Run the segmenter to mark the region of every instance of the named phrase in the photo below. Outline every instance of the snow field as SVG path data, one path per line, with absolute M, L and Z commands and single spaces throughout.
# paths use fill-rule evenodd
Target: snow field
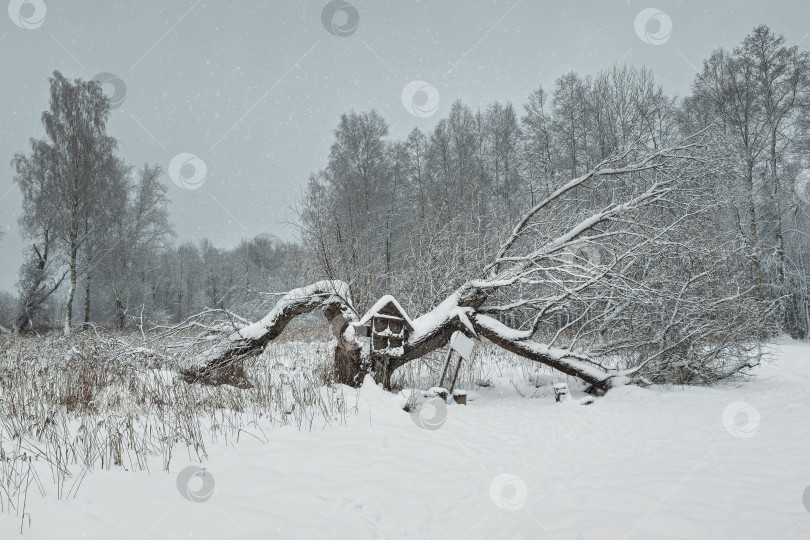
M 323 391 L 343 395 L 348 413 L 330 425 L 269 422 L 245 426 L 237 444 L 232 436 L 207 442 L 204 461 L 177 445 L 166 473 L 161 455 L 150 456 L 150 470 L 95 469 L 85 476 L 75 496 L 58 498 L 45 468 L 40 475 L 45 497 L 30 488 L 23 517 L 10 510 L 0 516 L 0 538 L 22 536 L 35 539 L 318 538 L 501 538 L 599 539 L 800 539 L 810 537 L 810 511 L 803 502 L 803 493 L 810 484 L 810 344 L 782 339 L 773 343 L 776 361 L 762 366 L 755 380 L 710 388 L 616 388 L 590 406 L 554 401 L 551 383 L 566 381 L 549 373 L 534 374 L 532 365 L 484 356 L 467 376 L 468 406 L 432 404 L 409 413 L 403 411 L 412 391 L 391 394 L 369 383 L 358 391 L 344 387 Z M 567 381 L 576 400 L 584 395 L 574 381 Z M 491 386 L 473 386 L 471 379 L 490 380 Z

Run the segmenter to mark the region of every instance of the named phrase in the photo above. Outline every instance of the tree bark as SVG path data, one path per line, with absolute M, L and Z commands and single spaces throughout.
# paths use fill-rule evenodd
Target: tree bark
M 763 300 L 765 297 L 763 286 L 763 278 L 761 266 L 759 250 L 760 251 L 758 226 L 753 179 L 753 161 L 749 158 L 746 171 L 746 178 L 748 194 L 749 227 L 753 256 L 753 267 L 757 288 L 758 299 Z
M 89 271 L 85 274 L 85 287 L 84 310 L 84 323 L 87 324 L 90 322 L 90 305 L 91 279 L 91 275 Z
M 71 331 L 73 302 L 77 285 L 77 247 L 75 244 L 71 247 L 70 258 L 70 288 L 67 299 L 64 326 L 64 335 L 70 335 Z
M 116 327 L 120 330 L 124 329 L 125 317 L 124 307 L 120 297 L 116 297 L 115 301 L 116 307 Z

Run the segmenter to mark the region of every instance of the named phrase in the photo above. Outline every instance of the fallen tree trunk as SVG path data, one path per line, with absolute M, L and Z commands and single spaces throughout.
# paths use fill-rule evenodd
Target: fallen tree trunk
M 629 384 L 649 384 L 641 372 L 647 362 L 632 369 L 618 370 L 606 368 L 587 355 L 565 348 L 548 345 L 534 340 L 531 330 L 516 330 L 489 316 L 475 311 L 486 302 L 488 292 L 485 288 L 467 283 L 432 310 L 413 320 L 413 331 L 403 346 L 403 355 L 397 358 L 371 359 L 354 336 L 354 326 L 360 319 L 352 304 L 347 283 L 338 281 L 324 281 L 288 292 L 263 319 L 252 324 L 243 324 L 196 358 L 196 365 L 181 372 L 185 382 L 215 385 L 251 386 L 243 369 L 243 360 L 262 353 L 268 344 L 279 336 L 294 317 L 317 310 L 323 311 L 338 340 L 334 353 L 333 369 L 336 381 L 354 387 L 360 386 L 366 375 L 371 375 L 386 388 L 390 388 L 392 375 L 397 368 L 447 345 L 453 333 L 459 331 L 473 338 L 485 338 L 503 349 L 584 381 L 594 391 L 605 392 L 612 388 Z M 725 375 L 731 376 L 748 364 L 740 364 Z
M 594 389 L 606 391 L 613 386 L 628 384 L 631 379 L 617 372 L 612 373 L 584 355 L 577 354 L 569 350 L 550 346 L 532 340 L 529 332 L 519 332 L 486 315 L 477 315 L 472 318 L 473 325 L 477 333 L 502 348 L 525 358 L 544 364 L 570 376 L 576 377 L 589 384 Z
M 350 328 L 359 318 L 351 303 L 347 284 L 330 280 L 294 290 L 284 296 L 267 316 L 258 322 L 235 329 L 225 340 L 216 344 L 197 359 L 200 364 L 181 372 L 185 382 L 216 385 L 225 384 L 241 387 L 250 385 L 243 370 L 242 360 L 260 354 L 270 342 L 277 338 L 294 317 L 320 309 L 331 323 L 339 339 L 334 354 L 334 371 L 337 382 L 358 387 L 369 373 L 378 383 L 389 389 L 393 372 L 398 368 L 433 351 L 446 346 L 454 332 L 460 331 L 472 337 L 482 336 L 506 350 L 579 378 L 598 390 L 607 390 L 616 376 L 585 357 L 563 349 L 551 347 L 531 340 L 527 333 L 514 330 L 488 316 L 476 313 L 475 309 L 485 302 L 487 295 L 486 290 L 466 284 L 434 309 L 413 321 L 414 331 L 404 345 L 404 353 L 401 357 L 372 361 L 363 353 Z
M 354 337 L 353 326 L 359 319 L 350 297 L 348 283 L 330 279 L 291 291 L 282 297 L 273 309 L 261 320 L 248 325 L 234 324 L 231 332 L 195 358 L 193 366 L 180 372 L 185 382 L 215 385 L 225 384 L 244 388 L 250 385 L 243 370 L 243 360 L 260 355 L 269 343 L 278 337 L 294 317 L 317 310 L 323 311 L 338 341 L 334 354 L 334 373 L 336 381 L 351 386 L 360 386 L 367 374 L 372 374 L 376 382 L 390 388 L 391 375 L 397 368 L 412 360 L 419 358 L 447 344 L 453 332 L 460 330 L 474 337 L 475 333 L 468 317 L 487 297 L 483 289 L 465 285 L 433 310 L 415 320 L 415 331 L 404 345 L 403 357 L 371 360 Z
M 299 315 L 321 310 L 333 327 L 338 326 L 341 336 L 349 323 L 359 319 L 352 303 L 347 283 L 336 280 L 327 280 L 287 292 L 264 318 L 254 323 L 246 325 L 233 323 L 232 331 L 223 339 L 216 340 L 215 344 L 195 359 L 195 365 L 180 372 L 185 382 L 215 385 L 225 384 L 241 387 L 250 386 L 243 369 L 243 360 L 260 354 L 268 344 L 279 336 L 292 319 Z M 353 378 L 362 370 L 359 347 L 353 347 L 351 342 L 343 346 L 336 347 L 335 356 L 336 373 L 342 374 L 338 379 L 347 384 L 358 384 Z

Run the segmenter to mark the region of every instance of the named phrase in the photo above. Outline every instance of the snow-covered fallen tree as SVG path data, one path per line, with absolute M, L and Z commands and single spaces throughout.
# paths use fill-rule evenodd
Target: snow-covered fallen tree
M 237 322 L 217 332 L 219 338 L 195 358 L 195 366 L 184 373 L 186 381 L 213 384 L 244 384 L 240 362 L 261 352 L 295 316 L 321 309 L 339 336 L 334 365 L 336 379 L 357 386 L 369 372 L 387 387 L 396 368 L 447 345 L 453 332 L 460 331 L 473 338 L 484 338 L 509 351 L 583 380 L 597 391 L 627 383 L 711 383 L 757 366 L 760 357 L 758 344 L 766 327 L 770 307 L 755 300 L 744 285 L 748 254 L 740 241 L 715 234 L 704 219 L 726 202 L 723 181 L 729 175 L 723 147 L 713 140 L 708 129 L 671 148 L 649 151 L 649 145 L 638 144 L 555 189 L 524 213 L 487 266 L 424 314 L 411 320 L 413 328 L 396 358 L 371 357 L 354 333 L 360 318 L 346 283 L 336 280 L 323 281 L 288 292 L 264 318 L 252 324 Z
M 320 309 L 332 325 L 338 325 L 338 332 L 344 331 L 349 322 L 357 321 L 358 317 L 352 303 L 348 284 L 338 280 L 325 280 L 290 291 L 282 297 L 265 317 L 255 323 L 246 323 L 240 318 L 230 317 L 229 321 L 206 327 L 204 332 L 198 336 L 201 340 L 214 343 L 197 358 L 197 364 L 183 373 L 185 379 L 191 382 L 204 382 L 210 384 L 230 384 L 243 387 L 246 383 L 241 366 L 241 360 L 260 354 L 269 343 L 280 335 L 293 318 Z M 336 360 L 352 362 L 351 352 L 339 346 L 336 352 Z

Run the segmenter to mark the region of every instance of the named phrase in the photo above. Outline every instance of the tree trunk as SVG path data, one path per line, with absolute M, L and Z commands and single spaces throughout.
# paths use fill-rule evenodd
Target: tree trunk
M 67 299 L 64 326 L 64 333 L 66 336 L 71 334 L 72 312 L 73 302 L 77 285 L 77 246 L 74 245 L 71 249 L 70 258 L 70 288 Z
M 123 304 L 120 298 L 116 296 L 116 325 L 117 329 L 121 330 L 124 328 L 125 320 L 125 313 Z
M 361 355 L 362 350 L 359 348 L 348 348 L 336 346 L 334 353 L 333 374 L 337 383 L 343 384 L 354 387 L 360 386 L 367 372 L 367 366 L 363 361 Z
M 85 287 L 84 310 L 84 323 L 89 325 L 90 319 L 90 303 L 91 281 L 91 275 L 89 271 L 85 274 Z
M 772 131 L 771 138 L 771 161 L 772 189 L 771 193 L 775 222 L 774 226 L 775 230 L 777 265 L 777 280 L 779 304 L 779 311 L 780 321 L 783 327 L 788 327 L 788 318 L 787 309 L 785 301 L 786 265 L 786 259 L 784 247 L 784 242 L 782 212 L 780 200 L 780 188 L 777 163 L 778 158 L 777 149 L 777 143 L 778 135 L 776 131 Z
M 759 251 L 759 237 L 755 202 L 754 198 L 753 171 L 753 161 L 750 159 L 747 165 L 746 177 L 748 194 L 749 212 L 749 229 L 751 236 L 751 240 L 753 255 L 753 260 L 754 272 L 757 288 L 758 299 L 762 301 L 765 297 L 763 287 L 763 279 Z

